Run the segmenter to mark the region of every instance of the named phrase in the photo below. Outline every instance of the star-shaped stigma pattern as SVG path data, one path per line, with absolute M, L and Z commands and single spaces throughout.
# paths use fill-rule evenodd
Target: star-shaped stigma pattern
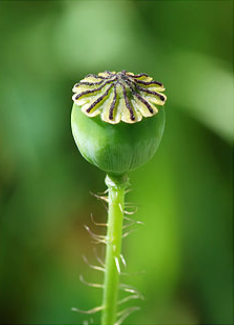
M 75 104 L 81 107 L 82 112 L 90 117 L 94 117 L 100 114 L 101 119 L 106 122 L 113 124 L 117 124 L 121 121 L 128 123 L 133 123 L 141 121 L 143 117 L 150 117 L 158 113 L 158 106 L 163 106 L 167 100 L 166 96 L 162 93 L 165 89 L 162 83 L 154 80 L 151 77 L 144 73 L 134 75 L 133 73 L 125 71 L 118 72 L 112 71 L 106 71 L 97 75 L 91 74 L 88 75 L 78 83 L 74 85 L 73 90 L 74 94 L 72 98 Z

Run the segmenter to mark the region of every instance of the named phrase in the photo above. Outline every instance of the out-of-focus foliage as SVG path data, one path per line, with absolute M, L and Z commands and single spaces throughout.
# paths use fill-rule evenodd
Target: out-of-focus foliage
M 146 225 L 124 240 L 124 251 L 130 272 L 140 273 L 122 280 L 139 288 L 147 298 L 141 303 L 142 310 L 130 317 L 125 324 L 233 324 L 232 175 L 233 109 L 233 76 L 232 72 L 233 54 L 232 40 L 233 1 L 0 1 L 1 95 L 0 130 L 1 162 L 1 237 L 0 241 L 1 317 L 1 324 L 82 324 L 85 316 L 71 312 L 72 306 L 88 309 L 101 304 L 101 291 L 83 286 L 79 281 L 79 274 L 83 273 L 88 281 L 101 282 L 101 276 L 91 270 L 82 262 L 82 255 L 86 255 L 94 263 L 91 240 L 83 228 L 84 223 L 91 225 L 90 216 L 91 211 L 97 220 L 106 220 L 106 210 L 89 194 L 104 190 L 104 174 L 87 163 L 79 154 L 72 138 L 70 128 L 71 90 L 74 83 L 87 74 L 107 70 L 123 70 L 148 73 L 166 84 L 168 100 L 166 107 L 167 123 L 164 138 L 157 154 L 150 163 L 130 175 L 133 189 L 127 199 L 140 205 L 136 216 Z

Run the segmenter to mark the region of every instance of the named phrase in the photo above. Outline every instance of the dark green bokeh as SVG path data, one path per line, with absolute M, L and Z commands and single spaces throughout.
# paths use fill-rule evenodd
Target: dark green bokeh
M 146 72 L 165 84 L 168 101 L 166 106 L 167 120 L 165 133 L 160 147 L 154 158 L 146 165 L 130 174 L 133 191 L 128 196 L 128 201 L 137 203 L 139 210 L 135 216 L 146 224 L 123 242 L 129 271 L 140 274 L 123 279 L 124 283 L 132 284 L 142 291 L 146 299 L 141 304 L 142 310 L 128 318 L 125 324 L 233 324 L 233 291 L 232 154 L 233 130 L 233 25 L 233 1 L 0 1 L 1 53 L 0 61 L 1 103 L 0 142 L 1 148 L 1 248 L 0 253 L 1 271 L 1 324 L 80 324 L 89 317 L 71 312 L 71 307 L 88 309 L 101 304 L 101 290 L 86 287 L 79 282 L 79 273 L 84 274 L 87 281 L 100 282 L 103 278 L 87 266 L 81 258 L 85 255 L 95 264 L 91 241 L 83 226 L 89 224 L 95 232 L 101 232 L 90 223 L 90 212 L 99 222 L 106 219 L 106 211 L 90 193 L 105 190 L 103 173 L 85 161 L 76 148 L 70 130 L 71 92 L 73 84 L 89 73 L 107 70 L 127 70 L 135 73 Z M 94 319 L 96 324 L 100 315 L 95 315 Z

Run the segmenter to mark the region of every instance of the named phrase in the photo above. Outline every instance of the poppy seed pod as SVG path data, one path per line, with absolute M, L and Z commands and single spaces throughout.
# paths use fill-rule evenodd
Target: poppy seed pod
M 149 161 L 155 153 L 159 145 L 163 133 L 165 122 L 165 115 L 163 107 L 166 101 L 166 96 L 162 93 L 165 89 L 163 85 L 144 73 L 135 75 L 130 72 L 122 71 L 118 73 L 107 71 L 96 75 L 89 75 L 83 79 L 73 87 L 74 94 L 72 98 L 74 102 L 72 110 L 71 123 L 73 135 L 78 148 L 85 159 L 110 175 L 120 176 L 131 170 L 135 169 Z

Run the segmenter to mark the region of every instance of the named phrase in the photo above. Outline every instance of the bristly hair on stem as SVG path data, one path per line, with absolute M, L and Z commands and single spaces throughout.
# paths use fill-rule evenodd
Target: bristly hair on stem
M 104 306 L 102 313 L 101 325 L 115 324 L 117 315 L 117 308 L 119 285 L 119 276 L 121 272 L 120 266 L 121 254 L 122 235 L 123 227 L 123 221 L 124 213 L 123 215 L 125 192 L 126 188 L 128 185 L 128 178 L 125 176 L 121 178 L 115 178 L 107 176 L 105 181 L 108 188 L 108 198 L 109 202 L 108 211 L 108 223 L 106 239 L 106 253 L 105 264 L 106 270 L 104 278 L 103 301 L 102 305 Z
M 83 256 L 84 261 L 91 269 L 104 272 L 104 279 L 103 284 L 87 282 L 80 274 L 80 281 L 85 285 L 103 290 L 103 294 L 102 305 L 85 311 L 78 308 L 72 308 L 72 310 L 78 312 L 89 315 L 101 312 L 101 325 L 120 325 L 131 313 L 140 309 L 138 306 L 130 307 L 123 310 L 118 310 L 122 305 L 132 300 L 142 299 L 144 298 L 138 290 L 128 285 L 120 283 L 120 275 L 129 275 L 121 270 L 122 267 L 126 268 L 127 266 L 125 259 L 121 251 L 122 240 L 127 233 L 123 233 L 124 228 L 133 226 L 141 223 L 140 221 L 136 221 L 126 216 L 126 215 L 134 213 L 136 211 L 126 211 L 125 208 L 125 195 L 129 190 L 128 176 L 120 177 L 107 176 L 105 181 L 108 188 L 106 192 L 108 194 L 108 198 L 95 195 L 98 199 L 105 200 L 108 204 L 108 223 L 97 223 L 91 214 L 91 221 L 96 227 L 103 226 L 107 227 L 107 232 L 105 236 L 101 236 L 92 232 L 89 226 L 85 226 L 92 239 L 94 239 L 96 243 L 102 243 L 106 245 L 105 263 L 99 257 L 96 252 L 95 254 L 99 265 L 90 264 L 86 257 Z M 128 294 L 119 299 L 119 290 Z M 124 220 L 126 220 L 126 225 L 124 225 Z M 86 321 L 87 325 L 90 322 Z

